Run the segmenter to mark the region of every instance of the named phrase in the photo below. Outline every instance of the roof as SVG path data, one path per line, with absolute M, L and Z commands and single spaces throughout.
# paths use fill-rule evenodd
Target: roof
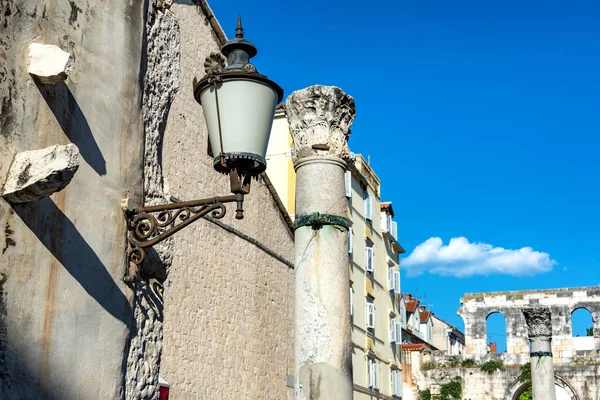
M 417 308 L 419 304 L 419 301 L 407 295 L 407 299 L 405 300 L 406 304 L 406 310 L 411 313 L 413 313 Z
M 408 344 L 403 344 L 401 345 L 401 349 L 404 350 L 415 351 L 423 349 L 425 346 L 425 344 L 423 343 L 412 343 Z
M 392 202 L 384 202 L 380 203 L 380 211 L 384 211 L 388 213 L 393 217 L 394 215 L 393 207 L 392 206 Z
M 422 323 L 426 323 L 432 313 L 429 311 L 421 310 L 420 317 L 420 322 Z

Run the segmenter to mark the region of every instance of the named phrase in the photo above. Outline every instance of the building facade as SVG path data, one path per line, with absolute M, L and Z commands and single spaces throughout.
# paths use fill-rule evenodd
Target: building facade
M 399 398 L 402 394 L 402 371 L 399 345 L 402 341 L 401 323 L 402 319 L 399 262 L 399 254 L 405 252 L 398 241 L 397 229 L 392 203 L 382 203 L 380 199 L 380 180 L 372 169 L 361 155 L 351 155 L 345 177 L 348 217 L 352 223 L 348 240 L 350 278 L 349 287 L 352 324 L 354 399 L 382 398 L 386 399 Z M 295 212 L 294 208 L 295 176 L 290 152 L 291 138 L 283 107 L 278 107 L 267 152 L 268 166 L 266 173 L 292 218 Z
M 229 180 L 213 170 L 202 107 L 193 98 L 192 81 L 204 75 L 203 58 L 221 48 L 226 36 L 204 0 L 68 2 L 8 0 L 0 3 L 0 105 L 0 189 L 16 154 L 57 145 L 77 145 L 80 165 L 67 187 L 51 196 L 16 204 L 0 198 L 0 382 L 0 399 L 158 399 L 159 373 L 170 386 L 170 399 L 222 399 L 239 397 L 273 399 L 293 398 L 293 281 L 293 235 L 285 209 L 266 178 L 253 181 L 251 193 L 245 198 L 245 219 L 235 220 L 230 206 L 224 220 L 201 219 L 148 252 L 135 285 L 125 284 L 127 228 L 119 202 L 128 196 L 137 206 L 229 194 Z M 28 46 L 34 42 L 55 45 L 72 55 L 73 67 L 61 82 L 41 83 L 28 74 Z

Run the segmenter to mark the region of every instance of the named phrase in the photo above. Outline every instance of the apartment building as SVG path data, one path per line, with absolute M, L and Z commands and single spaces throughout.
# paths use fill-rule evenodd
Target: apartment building
M 345 177 L 348 218 L 353 222 L 349 234 L 348 244 L 350 279 L 349 286 L 352 323 L 354 399 L 397 399 L 402 397 L 402 370 L 400 345 L 402 341 L 402 318 L 399 263 L 399 255 L 405 251 L 398 241 L 397 229 L 392 203 L 380 201 L 380 180 L 364 158 L 360 155 L 351 155 Z M 294 217 L 295 174 L 291 157 L 291 137 L 283 106 L 279 106 L 277 110 L 267 151 L 267 175 L 291 217 Z
M 402 341 L 401 323 L 399 254 L 404 252 L 397 239 L 397 224 L 393 221 L 394 213 L 391 203 L 380 203 L 380 180 L 361 155 L 355 155 L 350 162 L 346 177 L 346 194 L 348 201 L 348 215 L 352 223 L 352 228 L 349 232 L 349 254 L 351 309 L 352 321 L 354 396 L 355 400 L 377 398 L 388 399 L 402 397 L 402 374 L 400 345 Z

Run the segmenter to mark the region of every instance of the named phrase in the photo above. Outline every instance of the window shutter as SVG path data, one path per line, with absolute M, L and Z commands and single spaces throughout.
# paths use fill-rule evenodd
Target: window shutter
M 367 193 L 366 195 L 365 208 L 365 218 L 369 220 L 372 220 L 372 196 Z
M 352 176 L 350 171 L 346 171 L 345 174 L 345 193 L 347 198 L 351 198 L 351 192 L 352 194 L 351 187 L 351 178 Z
M 397 223 L 394 221 L 393 220 L 390 224 L 390 231 L 393 238 L 397 240 Z
M 393 285 L 394 293 L 399 294 L 400 292 L 400 272 L 398 271 L 394 271 L 393 274 Z
M 397 322 L 395 322 L 395 337 L 397 345 L 402 343 L 402 327 L 401 323 Z
M 349 227 L 348 232 L 348 253 L 351 254 L 352 254 L 353 250 L 353 241 L 352 243 L 353 238 L 353 234 L 352 227 Z
M 373 361 L 370 359 L 368 359 L 367 372 L 368 378 L 367 376 L 368 387 L 371 388 L 373 387 L 374 381 Z
M 352 287 L 350 287 L 350 314 L 352 317 L 353 313 L 353 298 L 354 292 Z
M 389 330 L 390 338 L 390 343 L 395 343 L 396 341 L 396 326 L 395 322 L 393 318 L 390 318 Z
M 394 291 L 395 293 L 395 287 L 394 272 L 392 268 L 388 268 L 388 291 Z
M 380 367 L 379 363 L 375 362 L 374 363 L 374 370 L 375 372 L 374 377 L 374 389 L 379 389 L 380 387 Z
M 396 393 L 395 393 L 397 397 L 402 397 L 403 392 L 402 383 L 402 372 L 400 371 L 396 371 Z
M 373 248 L 368 246 L 366 248 L 366 270 L 369 272 L 373 272 Z
M 374 304 L 372 303 L 368 303 L 366 304 L 367 312 L 367 319 L 366 317 L 367 328 L 374 328 Z

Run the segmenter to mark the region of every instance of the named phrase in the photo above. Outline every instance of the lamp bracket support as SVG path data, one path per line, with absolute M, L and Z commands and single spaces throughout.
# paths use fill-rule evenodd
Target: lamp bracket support
M 209 214 L 216 219 L 221 219 L 227 214 L 225 204 L 236 202 L 236 219 L 243 219 L 243 207 L 244 195 L 248 193 L 250 188 L 249 179 L 241 179 L 235 170 L 230 173 L 232 194 L 225 196 L 208 198 L 182 202 L 178 201 L 160 205 L 131 208 L 128 199 L 124 199 L 121 203 L 127 224 L 127 234 L 128 246 L 127 257 L 129 265 L 124 278 L 125 283 L 131 284 L 137 279 L 139 266 L 145 258 L 145 249 L 161 242 L 197 220 Z

